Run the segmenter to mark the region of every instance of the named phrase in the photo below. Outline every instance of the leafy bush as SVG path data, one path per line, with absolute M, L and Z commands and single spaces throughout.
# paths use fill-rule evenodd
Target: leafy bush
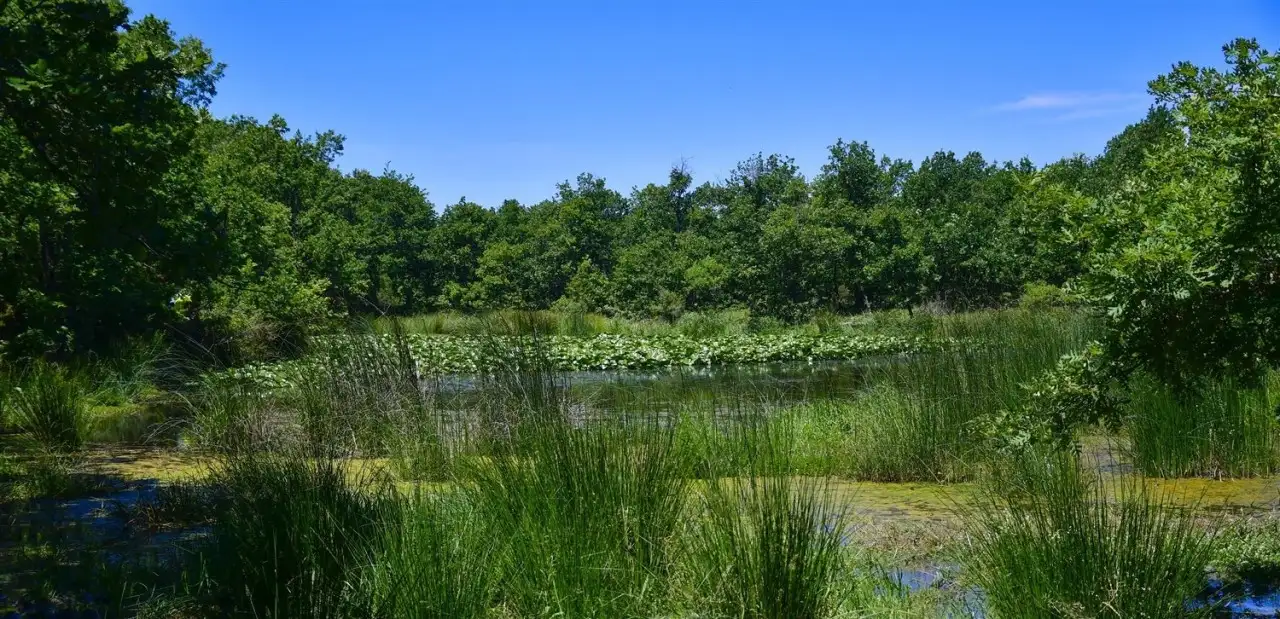
M 1073 307 L 1079 305 L 1079 300 L 1063 288 L 1042 282 L 1032 282 L 1024 285 L 1023 293 L 1018 302 L 1018 308 L 1035 311 Z
M 1056 365 L 1023 385 L 1016 405 L 1001 408 L 974 420 L 974 428 L 999 450 L 1008 453 L 1019 453 L 1040 445 L 1054 445 L 1063 449 L 1072 445 L 1080 429 L 1099 422 L 1118 429 L 1121 415 L 1119 407 L 1123 398 L 1109 373 L 1102 347 L 1096 343 L 1090 343 L 1085 349 L 1062 356 Z
M 1234 522 L 1223 530 L 1217 541 L 1210 565 L 1216 576 L 1233 583 L 1247 583 L 1268 586 L 1280 585 L 1280 520 L 1275 519 L 1275 514 L 1266 514 L 1258 518 L 1247 518 Z

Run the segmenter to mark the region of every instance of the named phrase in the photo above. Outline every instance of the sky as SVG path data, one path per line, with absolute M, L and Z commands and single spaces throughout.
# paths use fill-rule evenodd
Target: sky
M 1222 65 L 1221 45 L 1236 37 L 1255 37 L 1267 49 L 1280 49 L 1280 0 L 991 2 L 893 1 L 527 1 L 129 0 L 134 12 L 167 18 L 176 34 L 197 36 L 228 66 L 211 109 L 218 116 L 241 114 L 265 120 L 278 113 L 304 134 L 333 129 L 347 138 L 340 168 L 410 173 L 439 208 L 465 198 L 493 208 L 509 197 L 528 204 L 553 196 L 556 184 L 588 171 L 623 193 L 652 182 L 663 183 L 671 166 L 685 161 L 697 183 L 724 179 L 738 162 L 758 152 L 791 155 L 807 176 L 817 175 L 835 139 L 866 141 L 880 154 L 917 161 L 938 150 L 979 151 L 991 161 L 1029 157 L 1039 165 L 1079 152 L 1097 155 L 1110 137 L 1141 117 L 1150 104 L 1145 84 L 1183 59 L 1201 65 Z

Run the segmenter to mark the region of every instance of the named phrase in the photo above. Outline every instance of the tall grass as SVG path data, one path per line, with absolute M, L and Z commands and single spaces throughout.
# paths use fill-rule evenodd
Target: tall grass
M 1245 388 L 1228 381 L 1215 382 L 1195 394 L 1178 394 L 1149 378 L 1139 377 L 1133 381 L 1126 407 L 1130 453 L 1136 467 L 1146 475 L 1173 477 L 1200 475 L 1235 477 L 1272 474 L 1280 467 L 1280 444 L 1277 440 L 1276 402 L 1269 387 Z
M 508 537 L 508 547 L 501 563 L 503 600 L 518 616 L 541 615 L 592 617 L 646 616 L 663 601 L 669 572 L 669 550 L 684 508 L 689 484 L 687 466 L 675 446 L 671 431 L 653 424 L 605 424 L 576 428 L 566 422 L 546 420 L 521 426 L 520 449 L 499 450 L 488 462 L 473 469 L 470 490 L 479 509 L 492 518 L 492 527 Z
M 698 593 L 698 603 L 716 611 L 718 616 L 779 619 L 802 619 L 828 617 L 837 602 L 836 579 L 844 566 L 842 539 L 846 523 L 821 482 L 784 475 L 712 480 L 703 494 L 704 519 L 698 527 L 687 555 L 696 576 L 691 588 Z
M 499 552 L 504 548 L 501 532 L 490 527 L 488 518 L 462 495 L 450 492 L 430 494 L 418 490 L 410 497 L 400 502 L 395 524 L 385 528 L 380 551 L 363 578 L 361 586 L 366 591 L 371 615 L 409 619 L 466 618 L 486 617 L 496 601 Z
M 812 618 L 829 616 L 839 599 L 836 577 L 846 565 L 843 544 L 847 524 L 843 513 L 836 508 L 826 483 L 819 478 L 794 477 L 795 430 L 789 417 L 765 420 L 748 418 L 722 432 L 730 452 L 746 462 L 725 461 L 700 490 L 700 500 L 692 513 L 695 519 L 685 547 L 685 588 L 692 593 L 692 604 L 717 616 L 761 618 Z
M 120 405 L 135 401 L 142 395 L 168 379 L 181 369 L 181 365 L 162 333 L 157 333 L 147 336 L 138 336 L 124 340 L 118 344 L 105 355 L 89 357 L 78 370 L 93 385 L 92 396 L 96 403 L 107 405 Z
M 12 407 L 12 401 L 15 395 L 14 389 L 17 385 L 17 380 L 13 370 L 9 365 L 0 360 L 0 433 L 9 431 L 10 425 L 10 411 Z
M 325 618 L 355 615 L 370 602 L 362 586 L 363 570 L 377 554 L 386 527 L 396 521 L 390 485 L 372 480 L 360 487 L 349 482 L 347 471 L 335 460 L 256 454 L 232 458 L 216 476 L 213 483 L 224 495 L 215 515 L 211 546 L 201 555 L 205 573 L 217 593 L 214 600 L 222 612 L 268 618 L 305 617 Z
M 204 378 L 186 401 L 189 411 L 187 423 L 189 430 L 183 440 L 203 449 L 222 453 L 233 454 L 264 448 L 271 442 L 271 417 L 267 412 L 271 403 L 271 399 L 254 387 L 235 380 L 214 376 Z
M 1087 321 L 1075 314 L 1060 313 L 1003 312 L 998 314 L 933 319 L 934 336 L 955 343 L 938 352 L 866 366 L 864 370 L 868 386 L 849 400 L 814 401 L 784 412 L 795 420 L 801 446 L 808 451 L 803 468 L 813 474 L 836 474 L 874 481 L 958 481 L 972 476 L 975 464 L 986 458 L 985 444 L 974 436 L 974 422 L 984 416 L 1016 407 L 1026 395 L 1024 385 L 1054 366 L 1061 355 L 1083 346 L 1092 333 Z
M 88 432 L 89 418 L 87 410 L 86 391 L 83 385 L 68 373 L 65 368 L 38 360 L 30 366 L 13 391 L 10 401 L 12 422 L 17 429 L 24 432 L 42 448 L 58 451 L 73 451 L 81 448 Z
M 1031 455 L 1000 471 L 999 482 L 991 486 L 973 508 L 965 512 L 971 542 L 964 555 L 968 577 L 983 590 L 988 609 L 999 618 L 1080 617 L 1146 617 L 1154 619 L 1211 615 L 1210 608 L 1196 608 L 1188 603 L 1206 586 L 1205 566 L 1210 562 L 1213 536 L 1171 503 L 1150 495 L 1139 480 L 1121 480 L 1105 486 L 1096 471 L 1086 470 L 1073 455 Z
M 420 371 L 403 337 L 394 333 L 390 338 L 344 338 L 318 342 L 312 352 L 316 362 L 306 365 L 298 383 L 296 405 L 297 419 L 308 445 L 314 450 L 382 452 L 388 439 L 411 424 L 416 432 L 422 430 L 424 418 L 432 414 L 433 408 Z

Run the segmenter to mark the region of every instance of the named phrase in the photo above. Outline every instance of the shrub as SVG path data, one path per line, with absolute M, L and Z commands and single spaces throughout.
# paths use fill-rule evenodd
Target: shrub
M 1079 305 L 1079 299 L 1063 288 L 1042 282 L 1032 282 L 1024 285 L 1023 293 L 1018 302 L 1018 307 L 1026 310 L 1039 311 L 1053 309 L 1074 307 Z

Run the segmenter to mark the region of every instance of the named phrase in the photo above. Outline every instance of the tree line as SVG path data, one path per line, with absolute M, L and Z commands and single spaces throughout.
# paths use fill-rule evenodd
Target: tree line
M 535 204 L 480 205 L 463 199 L 437 210 L 413 178 L 393 170 L 340 172 L 343 136 L 331 131 L 307 136 L 291 129 L 283 118 L 214 117 L 207 109 L 225 68 L 197 38 L 176 38 L 166 22 L 151 15 L 136 20 L 121 2 L 9 0 L 0 4 L 0 336 L 10 355 L 93 350 L 123 336 L 174 324 L 203 335 L 306 330 L 345 315 L 520 308 L 668 317 L 691 311 L 736 308 L 793 321 L 821 312 L 848 313 L 935 303 L 962 310 L 1007 305 L 1028 294 L 1056 302 L 1074 296 L 1092 301 L 1130 329 L 1122 337 L 1163 348 L 1170 317 L 1221 313 L 1222 341 L 1214 358 L 1238 365 L 1279 354 L 1255 329 L 1275 323 L 1276 273 L 1276 57 L 1243 38 L 1225 47 L 1229 71 L 1180 65 L 1150 84 L 1156 101 L 1147 115 L 1112 139 L 1098 156 L 1077 155 L 1044 165 L 940 151 L 916 163 L 883 155 L 864 142 L 836 140 L 818 174 L 808 179 L 786 155 L 747 156 L 722 182 L 697 182 L 688 168 L 677 164 L 663 181 L 623 191 L 588 173 L 557 185 L 553 196 Z

